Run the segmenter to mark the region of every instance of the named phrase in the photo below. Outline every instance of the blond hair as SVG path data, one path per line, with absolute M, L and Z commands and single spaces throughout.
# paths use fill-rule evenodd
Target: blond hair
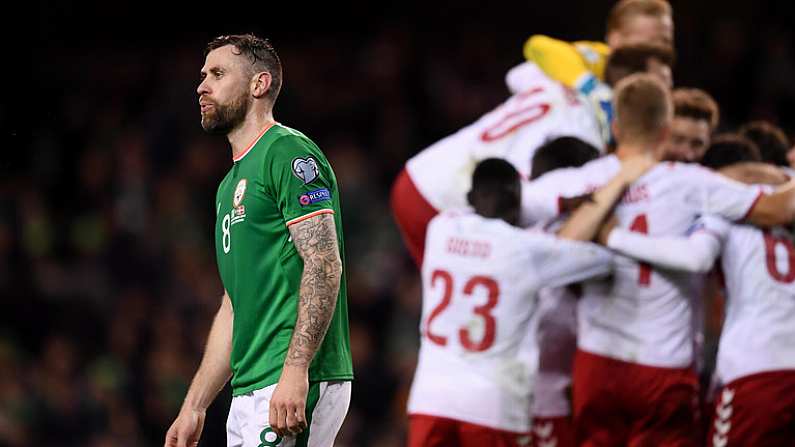
M 664 0 L 621 0 L 613 6 L 608 16 L 607 27 L 607 33 L 620 30 L 631 17 L 642 15 L 654 17 L 663 17 L 672 15 L 672 10 L 670 4 Z
M 643 73 L 638 73 L 626 77 L 617 84 L 614 97 L 615 117 L 615 124 L 620 142 L 648 143 L 657 139 L 662 131 L 671 124 L 673 106 L 670 93 L 666 85 L 655 76 Z

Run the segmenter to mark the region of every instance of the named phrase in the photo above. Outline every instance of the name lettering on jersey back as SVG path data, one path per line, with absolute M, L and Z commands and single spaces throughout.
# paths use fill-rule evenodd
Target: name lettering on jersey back
M 483 241 L 469 240 L 461 238 L 452 237 L 447 240 L 446 247 L 446 251 L 451 254 L 460 256 L 480 258 L 485 258 L 489 257 L 492 249 L 490 243 Z
M 650 195 L 646 184 L 639 184 L 632 186 L 627 190 L 622 198 L 621 203 L 626 204 L 630 204 L 639 202 L 647 200 L 650 198 Z
M 646 184 L 636 184 L 631 186 L 624 194 L 621 200 L 621 203 L 626 204 L 631 204 L 650 199 L 650 195 Z M 602 187 L 603 185 L 588 184 L 584 193 L 589 194 L 593 193 Z

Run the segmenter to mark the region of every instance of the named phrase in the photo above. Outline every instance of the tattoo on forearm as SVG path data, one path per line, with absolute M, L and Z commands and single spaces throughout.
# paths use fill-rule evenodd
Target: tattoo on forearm
M 289 227 L 293 242 L 304 262 L 304 267 L 300 286 L 297 316 L 295 327 L 288 350 L 285 365 L 308 366 L 322 342 L 333 315 L 339 290 L 342 271 L 342 266 L 333 216 L 329 214 L 321 214 Z

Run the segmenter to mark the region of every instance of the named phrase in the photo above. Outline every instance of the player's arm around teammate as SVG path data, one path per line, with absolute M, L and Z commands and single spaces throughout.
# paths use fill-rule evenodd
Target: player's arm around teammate
M 192 447 L 197 445 L 204 426 L 206 410 L 232 374 L 229 360 L 232 348 L 233 311 L 229 295 L 225 292 L 219 309 L 214 319 L 208 337 L 204 355 L 199 368 L 193 379 L 188 392 L 178 415 L 166 434 L 165 447 Z
M 301 280 L 296 324 L 288 350 L 281 376 L 271 399 L 269 413 L 270 425 L 279 436 L 301 433 L 307 426 L 305 411 L 308 388 L 308 368 L 326 333 L 334 313 L 342 275 L 342 262 L 337 241 L 337 232 L 332 214 L 321 214 L 289 226 L 290 233 L 297 250 L 304 262 L 304 267 Z
M 558 236 L 565 239 L 584 240 L 590 240 L 595 237 L 602 224 L 615 205 L 622 197 L 629 185 L 644 174 L 656 164 L 656 160 L 651 155 L 640 155 L 630 157 L 622 161 L 622 167 L 618 174 L 604 186 L 592 194 L 590 200 L 580 205 L 572 215 L 564 224 L 558 232 Z

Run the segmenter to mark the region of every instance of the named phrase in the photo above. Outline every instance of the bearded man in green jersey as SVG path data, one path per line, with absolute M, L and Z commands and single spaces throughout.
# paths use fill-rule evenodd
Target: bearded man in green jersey
M 216 209 L 215 240 L 218 267 L 226 292 L 209 334 L 204 356 L 176 420 L 166 434 L 165 446 L 192 446 L 197 444 L 203 427 L 206 409 L 231 376 L 233 398 L 227 423 L 227 445 L 251 447 L 292 446 L 331 446 L 344 419 L 350 400 L 352 373 L 348 328 L 342 228 L 338 187 L 335 175 L 322 151 L 304 134 L 274 121 L 272 110 L 282 83 L 282 66 L 270 42 L 249 34 L 218 37 L 209 43 L 198 89 L 202 126 L 208 133 L 225 134 L 232 148 L 233 165 L 219 187 L 214 205 Z

